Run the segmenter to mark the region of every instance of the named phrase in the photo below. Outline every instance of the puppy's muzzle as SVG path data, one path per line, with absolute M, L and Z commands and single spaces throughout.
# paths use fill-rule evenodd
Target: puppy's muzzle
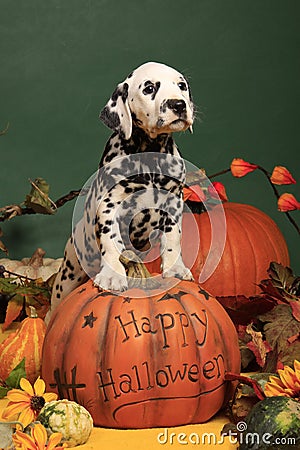
M 174 99 L 170 99 L 166 101 L 166 106 L 171 110 L 177 115 L 180 116 L 184 113 L 186 113 L 186 102 L 183 100 Z

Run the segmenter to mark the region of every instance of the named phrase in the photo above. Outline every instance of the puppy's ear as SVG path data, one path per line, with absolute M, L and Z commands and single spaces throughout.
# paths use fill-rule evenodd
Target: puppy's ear
M 121 137 L 127 140 L 131 137 L 132 131 L 132 119 L 130 110 L 128 102 L 128 83 L 124 82 L 119 84 L 113 93 L 106 105 L 101 112 L 99 118 L 103 121 L 106 126 L 119 133 Z

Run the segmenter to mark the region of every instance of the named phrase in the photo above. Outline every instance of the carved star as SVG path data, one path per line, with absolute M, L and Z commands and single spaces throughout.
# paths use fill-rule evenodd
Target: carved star
M 94 323 L 97 319 L 97 317 L 94 317 L 93 312 L 93 311 L 88 315 L 84 316 L 85 322 L 83 323 L 82 328 L 87 327 L 85 326 L 90 326 L 88 327 L 93 328 L 93 325 Z

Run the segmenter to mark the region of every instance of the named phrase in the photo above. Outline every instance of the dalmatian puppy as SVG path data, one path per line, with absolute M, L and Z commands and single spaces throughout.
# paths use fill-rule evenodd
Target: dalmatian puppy
M 114 132 L 107 143 L 98 170 L 87 196 L 82 220 L 77 224 L 73 233 L 66 246 L 64 259 L 54 284 L 49 317 L 57 305 L 67 294 L 85 281 L 89 277 L 93 278 L 94 284 L 105 290 L 124 291 L 128 287 L 125 269 L 119 258 L 124 249 L 132 248 L 137 252 L 143 252 L 151 247 L 151 238 L 163 239 L 164 249 L 162 256 L 162 277 L 174 276 L 182 279 L 193 280 L 192 274 L 182 261 L 180 244 L 181 222 L 183 206 L 182 189 L 185 182 L 185 167 L 179 151 L 172 137 L 173 132 L 192 131 L 194 111 L 189 85 L 184 76 L 174 69 L 163 64 L 152 62 L 148 62 L 137 68 L 116 88 L 108 102 L 100 114 L 100 119 Z

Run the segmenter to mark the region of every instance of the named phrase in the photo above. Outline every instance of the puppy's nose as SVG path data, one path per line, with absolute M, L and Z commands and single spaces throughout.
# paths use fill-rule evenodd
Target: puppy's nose
M 174 113 L 179 114 L 186 112 L 186 104 L 184 100 L 173 99 L 169 99 L 168 101 L 167 99 L 167 104 L 168 108 L 172 110 Z

